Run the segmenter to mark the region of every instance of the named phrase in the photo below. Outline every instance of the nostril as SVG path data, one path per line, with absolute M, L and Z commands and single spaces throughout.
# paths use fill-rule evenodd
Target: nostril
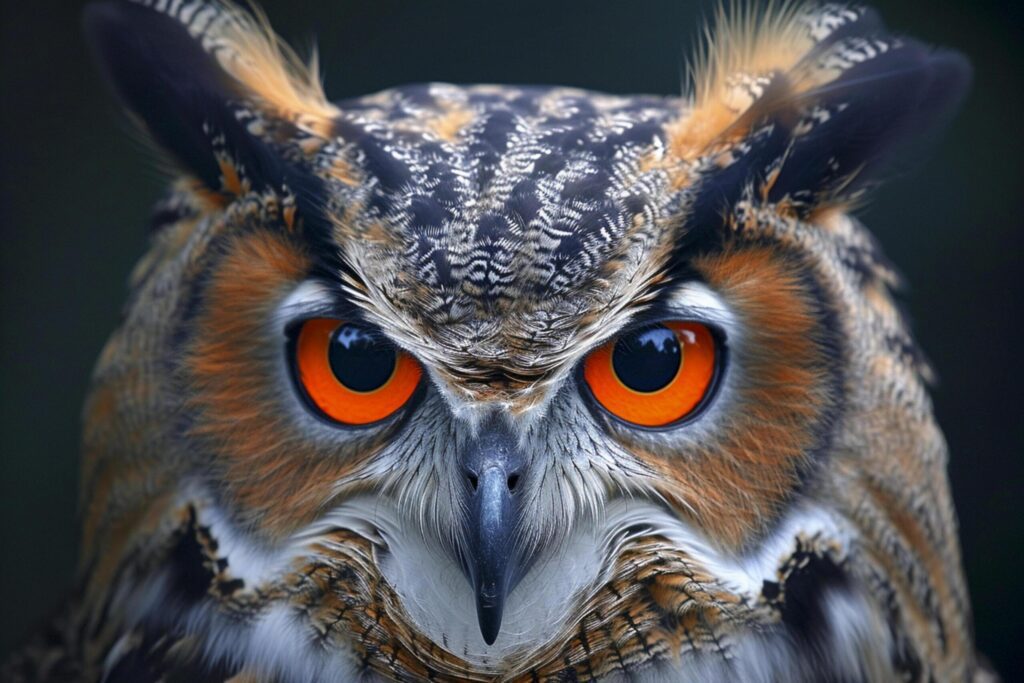
M 507 482 L 507 486 L 510 492 L 515 490 L 519 482 L 520 476 L 517 472 L 508 477 Z
M 472 490 L 476 491 L 478 487 L 479 482 L 478 477 L 475 473 L 469 472 L 467 474 L 467 478 L 472 489 Z

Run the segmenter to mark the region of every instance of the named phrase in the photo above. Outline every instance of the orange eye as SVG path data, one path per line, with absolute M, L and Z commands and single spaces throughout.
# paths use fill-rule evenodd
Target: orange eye
M 673 423 L 688 415 L 697 407 L 708 392 L 715 370 L 715 340 L 706 326 L 692 322 L 668 322 L 649 326 L 622 336 L 593 351 L 584 362 L 584 378 L 594 397 L 606 410 L 623 420 L 640 426 L 657 427 Z
M 302 324 L 295 347 L 295 363 L 298 379 L 309 398 L 325 415 L 338 422 L 351 425 L 364 425 L 387 418 L 406 404 L 418 387 L 422 374 L 421 367 L 412 357 L 380 339 L 377 335 L 360 325 L 339 319 L 309 319 Z

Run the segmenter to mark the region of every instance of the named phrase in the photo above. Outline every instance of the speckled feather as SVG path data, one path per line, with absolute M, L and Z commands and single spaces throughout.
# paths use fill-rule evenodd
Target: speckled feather
M 208 0 L 144 0 L 95 4 L 86 19 L 101 64 L 127 108 L 183 172 L 154 213 L 151 248 L 133 273 L 126 318 L 101 355 L 84 415 L 82 580 L 60 615 L 5 666 L 14 681 L 595 680 L 990 680 L 974 651 L 942 441 L 926 391 L 927 368 L 891 295 L 898 278 L 870 235 L 849 213 L 903 140 L 946 119 L 965 90 L 970 71 L 961 57 L 889 35 L 871 10 L 843 5 L 740 10 L 720 18 L 684 97 L 619 97 L 565 88 L 421 84 L 331 104 L 317 76 L 271 33 L 261 13 Z M 705 320 L 726 338 L 728 361 L 714 400 L 696 419 L 672 430 L 636 431 L 593 409 L 575 372 L 586 353 L 633 325 L 667 314 Z M 491 648 L 480 641 L 457 560 L 458 458 L 490 415 L 502 415 L 530 457 L 522 485 L 525 514 L 515 542 L 539 558 L 512 595 L 503 637 Z M 288 326 L 318 315 L 349 317 L 374 326 L 426 367 L 428 384 L 398 415 L 364 430 L 339 430 L 314 417 L 295 396 L 285 359 Z

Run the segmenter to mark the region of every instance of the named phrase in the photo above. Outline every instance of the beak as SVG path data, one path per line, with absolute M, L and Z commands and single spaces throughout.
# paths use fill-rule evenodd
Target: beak
M 516 550 L 514 536 L 519 518 L 517 489 L 524 460 L 507 429 L 493 426 L 483 429 L 476 442 L 469 447 L 463 463 L 468 501 L 464 530 L 467 547 L 461 549 L 462 565 L 475 593 L 479 626 L 484 640 L 489 645 L 494 643 L 500 630 L 506 597 L 521 577 L 523 566 Z

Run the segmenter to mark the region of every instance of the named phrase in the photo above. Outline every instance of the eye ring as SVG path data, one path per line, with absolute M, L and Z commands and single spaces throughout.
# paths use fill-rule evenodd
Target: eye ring
M 422 367 L 412 356 L 381 340 L 378 336 L 359 324 L 339 319 L 315 318 L 303 321 L 289 346 L 294 377 L 308 403 L 324 418 L 334 423 L 349 426 L 364 426 L 379 422 L 393 415 L 408 403 L 422 382 Z
M 709 327 L 694 321 L 668 321 L 654 324 L 620 335 L 591 352 L 584 360 L 581 371 L 581 381 L 590 397 L 604 413 L 634 428 L 649 429 L 675 428 L 700 414 L 713 396 L 724 357 L 724 345 Z

